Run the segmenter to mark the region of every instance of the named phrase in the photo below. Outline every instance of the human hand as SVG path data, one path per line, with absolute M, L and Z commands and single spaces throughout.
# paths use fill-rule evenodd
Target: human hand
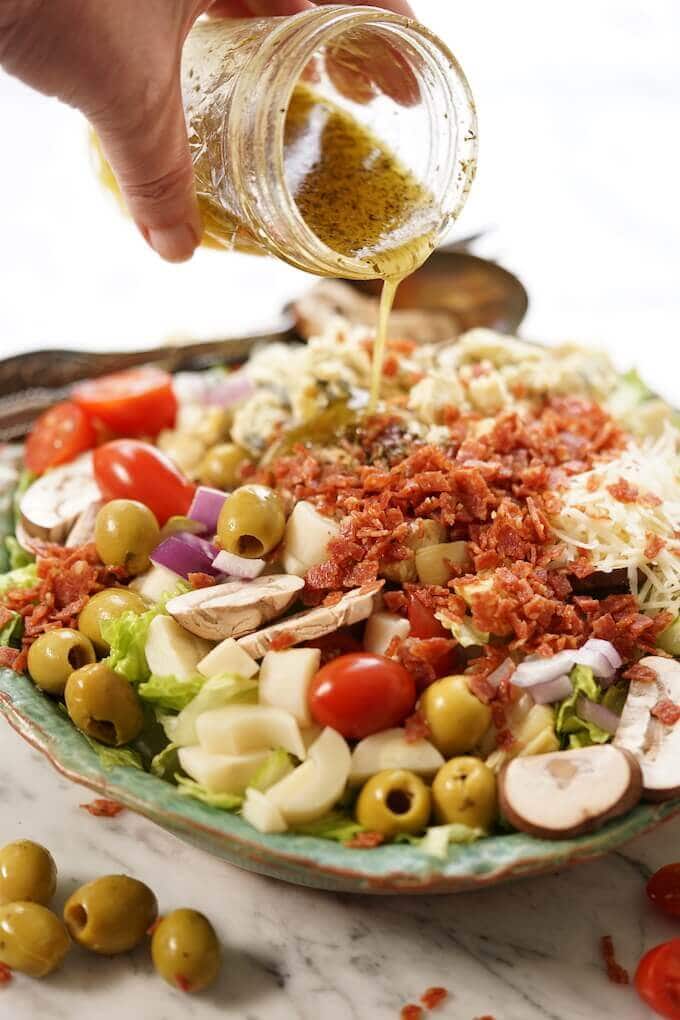
M 202 237 L 202 225 L 196 197 L 180 87 L 180 65 L 183 42 L 196 19 L 207 11 L 223 16 L 290 15 L 315 6 L 308 0 L 171 0 L 115 0 L 115 4 L 94 0 L 61 0 L 57 3 L 40 0 L 0 0 L 0 65 L 26 83 L 81 110 L 95 128 L 133 218 L 145 239 L 163 258 L 176 263 L 190 258 Z M 405 0 L 378 0 L 378 5 L 401 14 L 413 14 Z

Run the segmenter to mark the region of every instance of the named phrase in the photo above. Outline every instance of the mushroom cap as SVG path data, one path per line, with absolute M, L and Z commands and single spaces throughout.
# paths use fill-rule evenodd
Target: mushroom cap
M 20 503 L 21 524 L 28 535 L 54 542 L 62 542 L 80 515 L 101 498 L 101 493 L 94 477 L 92 453 L 85 453 L 71 462 L 52 469 L 35 481 L 22 496 Z
M 304 586 L 304 579 L 293 575 L 280 574 L 264 576 L 251 580 L 232 581 L 180 595 L 167 603 L 167 610 L 179 623 L 192 633 L 208 640 L 221 641 L 229 637 L 237 638 L 256 630 L 265 623 L 281 615 L 294 600 L 296 595 Z

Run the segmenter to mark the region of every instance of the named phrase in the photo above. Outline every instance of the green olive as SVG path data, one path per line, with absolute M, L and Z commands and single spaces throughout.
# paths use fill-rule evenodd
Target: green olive
M 70 947 L 70 938 L 61 920 L 51 911 L 41 904 L 32 902 L 18 901 L 0 906 L 0 962 L 12 970 L 16 970 L 37 978 L 44 977 L 58 967 Z
M 246 485 L 237 489 L 226 499 L 219 516 L 217 536 L 219 545 L 228 552 L 250 558 L 257 558 L 271 551 L 282 539 L 286 523 L 284 511 L 278 495 L 270 488 L 260 485 Z
M 664 630 L 660 634 L 657 639 L 657 645 L 663 650 L 675 657 L 680 657 L 680 617 L 678 617 Z
M 199 912 L 188 909 L 178 909 L 164 917 L 156 927 L 151 940 L 151 953 L 155 969 L 166 982 L 185 991 L 196 992 L 214 982 L 220 967 L 220 950 L 217 935 L 207 918 Z
M 74 629 L 63 628 L 49 631 L 39 636 L 31 646 L 28 653 L 28 670 L 35 684 L 44 691 L 53 695 L 62 696 L 69 676 L 73 671 L 96 661 L 96 655 L 91 640 L 84 634 Z
M 440 823 L 458 823 L 471 827 L 489 830 L 497 815 L 497 802 L 496 781 L 494 773 L 482 760 L 470 756 L 454 758 L 441 767 L 433 781 L 432 794 L 435 815 Z
M 110 875 L 93 880 L 76 890 L 68 899 L 64 908 L 64 921 L 72 938 L 80 945 L 98 954 L 111 955 L 127 952 L 140 943 L 157 916 L 157 903 L 155 895 L 144 883 L 124 875 Z
M 116 620 L 124 613 L 130 611 L 140 615 L 148 609 L 147 604 L 139 594 L 126 588 L 111 588 L 102 590 L 91 597 L 81 612 L 78 619 L 78 629 L 89 639 L 100 654 L 106 654 L 110 649 L 110 644 L 102 637 L 101 626 L 103 621 Z
M 86 666 L 72 673 L 65 687 L 65 701 L 68 714 L 75 725 L 85 734 L 107 745 L 118 746 L 126 744 L 137 737 L 143 726 L 143 713 L 139 697 L 128 680 L 108 667 L 103 661 Z
M 407 770 L 396 769 L 381 771 L 366 782 L 358 798 L 356 808 L 356 817 L 358 822 L 367 829 L 378 832 L 387 837 L 392 837 L 401 833 L 415 834 L 422 831 L 428 823 L 431 807 L 430 791 L 419 776 Z
M 202 484 L 225 490 L 231 490 L 241 482 L 241 469 L 249 459 L 247 451 L 233 443 L 222 443 L 211 448 L 204 456 L 198 468 L 198 478 Z
M 54 860 L 48 850 L 42 846 L 29 840 L 19 840 L 8 844 L 0 849 L 0 905 L 18 901 L 29 901 L 47 905 L 54 895 L 56 888 L 56 866 Z
M 420 707 L 429 726 L 432 744 L 447 758 L 466 752 L 475 747 L 491 723 L 491 710 L 478 699 L 469 689 L 467 678 L 462 675 L 453 675 L 441 679 L 426 688 L 421 698 Z
M 141 502 L 125 499 L 118 499 L 106 503 L 98 512 L 95 525 L 95 542 L 98 555 L 105 564 L 124 567 L 129 574 L 137 575 L 145 571 L 150 565 L 149 555 L 159 543 L 160 531 L 158 522 L 152 511 Z

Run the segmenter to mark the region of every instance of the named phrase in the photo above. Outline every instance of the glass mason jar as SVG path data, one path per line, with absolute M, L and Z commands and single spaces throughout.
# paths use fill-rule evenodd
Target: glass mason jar
M 298 83 L 307 81 L 316 96 L 342 110 L 375 139 L 425 188 L 432 201 L 427 216 L 404 223 L 398 243 L 406 246 L 428 235 L 428 254 L 463 206 L 474 174 L 477 143 L 476 115 L 470 90 L 460 66 L 444 44 L 418 22 L 372 7 L 320 6 L 292 17 L 237 20 L 200 20 L 191 31 L 183 48 L 182 89 L 198 195 L 205 223 L 205 240 L 212 246 L 272 254 L 301 269 L 318 275 L 359 279 L 382 275 L 364 252 L 336 250 L 317 235 L 301 213 L 290 182 L 292 153 L 283 139 L 289 106 Z M 347 212 L 353 195 L 343 194 L 341 180 L 330 204 Z M 414 246 L 414 268 L 425 259 Z M 314 151 L 301 154 L 308 170 Z

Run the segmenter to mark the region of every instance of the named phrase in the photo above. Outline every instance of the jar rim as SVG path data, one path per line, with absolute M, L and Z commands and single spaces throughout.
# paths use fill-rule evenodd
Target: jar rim
M 259 234 L 278 256 L 301 269 L 319 274 L 320 269 L 330 276 L 360 279 L 377 277 L 366 259 L 341 254 L 325 244 L 306 223 L 288 186 L 285 171 L 284 134 L 286 115 L 293 93 L 310 58 L 319 48 L 351 29 L 371 27 L 406 37 L 410 45 L 425 58 L 429 70 L 437 72 L 437 83 L 454 115 L 447 135 L 449 172 L 434 199 L 443 206 L 450 195 L 435 239 L 440 239 L 464 205 L 475 173 L 477 149 L 477 123 L 475 106 L 469 84 L 460 65 L 446 44 L 427 28 L 414 20 L 376 7 L 334 5 L 316 8 L 283 20 L 265 40 L 256 58 L 257 70 L 261 70 L 268 92 L 279 104 L 277 114 L 272 120 L 269 104 L 260 103 L 254 113 L 254 141 L 266 156 L 264 164 L 269 171 L 261 193 L 270 214 L 283 213 L 300 249 L 305 255 L 301 258 L 292 257 L 288 246 L 264 229 L 261 210 L 251 208 L 253 224 L 257 224 Z M 234 108 L 247 107 L 250 86 L 244 75 L 236 86 L 233 98 Z M 225 156 L 244 136 L 238 123 L 230 121 Z M 428 87 L 419 68 L 413 67 L 426 96 L 431 101 L 432 85 Z M 433 137 L 441 144 L 440 132 L 433 132 Z

